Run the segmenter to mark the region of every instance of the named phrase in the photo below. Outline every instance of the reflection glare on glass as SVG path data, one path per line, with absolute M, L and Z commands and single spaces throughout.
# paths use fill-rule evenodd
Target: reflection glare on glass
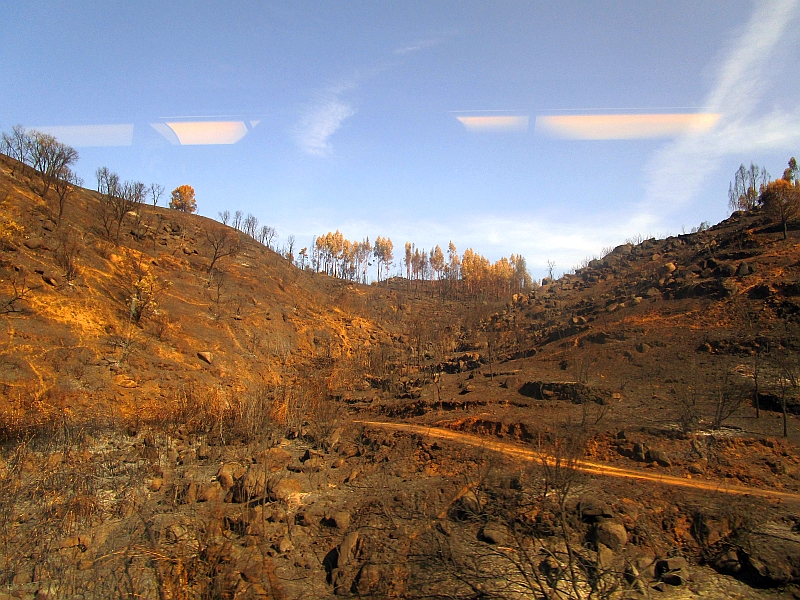
M 134 124 L 102 124 L 100 125 L 71 125 L 30 127 L 30 129 L 51 135 L 61 142 L 74 147 L 93 147 L 128 146 L 132 145 Z
M 248 133 L 248 129 L 244 121 L 170 121 L 163 123 L 151 123 L 152 127 L 172 143 L 182 145 L 208 145 L 235 144 Z
M 535 124 L 536 133 L 553 138 L 591 140 L 637 139 L 668 137 L 688 133 L 699 133 L 713 129 L 721 115 L 713 113 L 667 113 L 663 114 L 609 114 L 537 116 Z
M 456 117 L 465 127 L 468 131 L 481 133 L 484 132 L 523 132 L 527 130 L 529 121 L 528 115 L 516 115 L 486 116 L 484 115 L 472 116 L 465 115 Z

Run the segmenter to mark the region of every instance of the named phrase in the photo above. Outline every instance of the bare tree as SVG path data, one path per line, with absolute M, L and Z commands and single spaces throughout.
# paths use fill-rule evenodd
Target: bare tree
M 35 187 L 35 191 L 43 198 L 46 198 L 48 191 L 64 170 L 68 168 L 78 160 L 79 156 L 75 149 L 59 142 L 52 136 L 34 130 L 30 135 L 29 153 L 31 165 L 41 175 L 41 186 Z
M 729 208 L 733 211 L 740 210 L 749 211 L 758 206 L 759 200 L 759 195 L 766 185 L 770 177 L 766 170 L 752 163 L 748 169 L 742 163 L 736 172 L 734 180 L 729 187 Z
M 148 190 L 153 206 L 156 207 L 165 190 L 164 186 L 156 183 L 152 183 L 149 187 Z
M 552 282 L 554 275 L 554 268 L 556 265 L 555 261 L 548 259 L 547 261 L 548 273 L 548 277 Z
M 230 212 L 227 210 L 223 211 L 218 213 L 218 214 L 220 221 L 223 225 L 227 226 L 230 219 Z
M 73 194 L 77 187 L 81 187 L 84 183 L 82 179 L 68 167 L 64 167 L 59 177 L 55 179 L 53 186 L 56 192 L 58 199 L 58 223 L 60 224 L 66 205 L 70 198 Z
M 24 127 L 17 125 L 12 128 L 11 134 L 3 133 L 0 139 L 0 151 L 19 162 L 23 168 L 23 174 L 25 165 L 29 164 L 31 146 L 30 137 Z M 15 175 L 17 166 L 15 163 L 12 167 L 12 174 Z
M 104 167 L 97 169 L 96 174 L 98 185 L 98 190 L 101 194 L 101 209 L 100 214 L 107 237 L 113 240 L 118 246 L 122 225 L 127 215 L 137 206 L 144 202 L 148 191 L 142 182 L 127 182 L 120 184 L 118 175 Z
M 208 243 L 212 249 L 212 258 L 210 264 L 207 269 L 207 273 L 211 273 L 217 261 L 224 257 L 235 256 L 239 250 L 239 239 L 238 234 L 226 227 L 211 226 L 205 230 L 205 236 Z
M 238 210 L 234 214 L 232 224 L 231 224 L 234 229 L 241 231 L 241 228 L 244 215 L 243 215 L 242 211 Z
M 523 472 L 511 482 L 491 469 L 469 488 L 449 510 L 451 524 L 427 528 L 421 537 L 418 554 L 412 557 L 412 593 L 425 590 L 423 597 L 461 599 L 496 598 L 504 599 L 531 598 L 580 600 L 625 597 L 624 590 L 635 585 L 625 583 L 625 558 L 601 548 L 601 541 L 591 541 L 600 524 L 580 515 L 580 504 L 573 510 L 570 500 L 579 481 L 576 463 L 581 452 L 580 438 L 561 438 L 540 447 L 543 456 L 539 469 Z
M 243 222 L 242 231 L 247 235 L 254 239 L 258 239 L 258 226 L 259 222 L 257 218 L 249 212 Z
M 292 233 L 287 237 L 286 246 L 286 251 L 285 256 L 290 262 L 294 262 L 294 256 L 293 252 L 295 243 L 295 237 Z
M 746 391 L 735 385 L 729 373 L 725 373 L 724 375 L 719 377 L 715 385 L 713 393 L 714 409 L 714 416 L 712 425 L 714 429 L 720 428 L 724 422 L 729 418 L 746 402 L 748 395 Z
M 265 225 L 260 228 L 258 235 L 259 242 L 272 249 L 272 244 L 274 239 L 277 235 L 276 230 L 269 226 Z
M 798 378 L 797 358 L 787 350 L 776 354 L 774 358 L 775 364 L 778 370 L 778 385 L 780 393 L 781 407 L 783 422 L 783 437 L 788 437 L 788 422 L 787 395 L 791 389 L 797 389 L 799 383 Z

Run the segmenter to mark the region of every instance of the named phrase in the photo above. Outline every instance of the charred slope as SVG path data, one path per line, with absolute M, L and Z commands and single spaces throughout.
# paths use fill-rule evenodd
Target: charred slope
M 205 398 L 214 388 L 233 395 L 254 384 L 280 385 L 302 378 L 303 373 L 363 348 L 391 344 L 391 336 L 377 320 L 392 309 L 393 298 L 383 289 L 340 282 L 301 271 L 278 254 L 249 237 L 204 217 L 143 205 L 124 215 L 117 244 L 114 221 L 108 222 L 99 193 L 79 188 L 69 199 L 60 222 L 54 196 L 45 201 L 32 192 L 31 179 L 18 168 L 12 175 L 12 160 L 0 156 L 0 211 L 2 246 L 0 250 L 0 381 L 4 388 L 6 417 L 24 420 L 23 414 L 38 402 L 53 407 L 85 408 L 97 416 L 111 410 L 144 416 L 157 404 L 165 405 L 194 390 Z M 227 236 L 225 249 L 237 246 L 239 251 L 212 262 L 220 234 Z

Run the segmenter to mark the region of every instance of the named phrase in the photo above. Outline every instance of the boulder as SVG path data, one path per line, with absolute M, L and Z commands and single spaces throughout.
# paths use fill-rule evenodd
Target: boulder
M 273 500 L 286 502 L 302 493 L 302 484 L 298 479 L 291 477 L 285 477 L 270 486 L 270 496 Z
M 754 538 L 754 543 L 750 543 L 746 551 L 746 559 L 748 574 L 754 579 L 768 585 L 785 585 L 791 583 L 800 583 L 800 543 L 787 539 L 781 539 L 774 535 L 767 538 Z
M 197 351 L 197 357 L 201 360 L 205 362 L 210 365 L 213 363 L 214 357 L 212 353 L 208 351 Z
M 742 566 L 738 551 L 734 548 L 732 548 L 725 551 L 713 559 L 712 565 L 714 568 L 722 573 L 733 575 L 740 573 Z
M 329 527 L 333 527 L 344 531 L 348 529 L 350 525 L 351 519 L 349 512 L 344 510 L 340 510 L 326 514 L 323 520 L 323 524 Z
M 235 463 L 227 463 L 221 466 L 216 476 L 216 478 L 223 490 L 228 491 L 233 487 L 236 480 L 240 478 L 244 474 L 245 470 L 242 466 Z
M 201 484 L 197 494 L 197 502 L 210 502 L 221 499 L 224 495 L 224 491 L 219 482 L 215 481 L 214 482 Z
M 256 498 L 264 498 L 266 490 L 266 474 L 262 466 L 258 465 L 254 465 L 247 469 L 244 475 L 236 481 L 233 490 L 233 502 L 239 503 L 246 502 Z
M 716 276 L 723 278 L 733 277 L 736 273 L 737 269 L 733 265 L 729 264 L 722 264 L 717 267 L 716 272 Z
M 293 550 L 294 546 L 288 536 L 283 536 L 275 546 L 275 548 L 279 553 L 284 554 Z
M 509 546 L 513 545 L 513 538 L 504 525 L 489 522 L 481 530 L 479 536 L 480 540 L 493 545 L 505 546 Z
M 656 574 L 662 582 L 672 586 L 678 586 L 682 585 L 689 580 L 688 562 L 682 557 L 677 556 L 657 561 L 656 566 Z
M 606 503 L 592 496 L 586 496 L 581 498 L 576 508 L 580 514 L 581 518 L 590 522 L 596 521 L 600 518 L 608 518 L 613 516 L 613 512 L 610 506 Z
M 59 276 L 51 271 L 46 271 L 42 274 L 42 278 L 45 283 L 54 287 L 60 285 L 60 280 Z
M 628 541 L 628 536 L 625 527 L 620 522 L 610 519 L 599 522 L 595 529 L 595 541 L 606 546 L 612 550 L 616 551 L 620 550 L 626 546 Z
M 639 462 L 647 462 L 647 455 L 648 451 L 645 444 L 641 443 L 635 443 L 633 449 L 633 454 L 632 458 Z
M 676 270 L 676 266 L 672 261 L 663 265 L 657 269 L 657 275 L 659 279 L 664 278 L 672 274 Z
M 292 460 L 292 455 L 281 447 L 273 447 L 256 454 L 256 462 L 261 465 L 266 465 L 267 470 L 271 472 L 276 472 L 285 468 Z
M 362 541 L 357 531 L 353 531 L 346 536 L 338 548 L 338 566 L 341 567 L 345 566 L 357 558 L 361 549 Z
M 378 565 L 367 563 L 361 569 L 356 577 L 353 586 L 355 592 L 359 595 L 367 595 L 375 592 L 384 577 L 383 569 Z
M 666 467 L 671 466 L 671 462 L 666 452 L 663 451 L 663 450 L 651 449 L 646 452 L 646 458 L 647 462 L 656 462 L 659 466 Z
M 614 565 L 615 553 L 609 548 L 602 543 L 598 543 L 597 554 L 597 565 L 599 569 L 604 570 L 612 568 Z

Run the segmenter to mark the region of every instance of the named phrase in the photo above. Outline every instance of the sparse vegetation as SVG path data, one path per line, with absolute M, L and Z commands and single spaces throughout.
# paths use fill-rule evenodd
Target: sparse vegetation
M 676 236 L 633 240 L 539 288 L 531 283 L 521 256 L 491 263 L 474 250 L 403 248 L 404 277 L 391 277 L 395 245 L 382 237 L 353 244 L 336 232 L 295 253 L 292 237 L 286 235 L 282 261 L 262 246 L 276 243 L 252 215 L 223 213 L 215 224 L 187 212 L 158 209 L 151 190 L 99 169 L 97 194 L 73 185 L 63 212 L 29 193 L 31 170 L 3 155 L 0 176 L 0 391 L 0 595 L 66 597 L 223 598 L 246 597 L 565 598 L 644 597 L 672 589 L 714 597 L 720 589 L 746 597 L 797 590 L 794 502 L 800 500 L 797 442 L 800 293 L 797 248 L 780 242 L 775 217 L 757 206 L 718 225 Z M 363 285 L 369 263 L 380 263 L 381 285 Z

